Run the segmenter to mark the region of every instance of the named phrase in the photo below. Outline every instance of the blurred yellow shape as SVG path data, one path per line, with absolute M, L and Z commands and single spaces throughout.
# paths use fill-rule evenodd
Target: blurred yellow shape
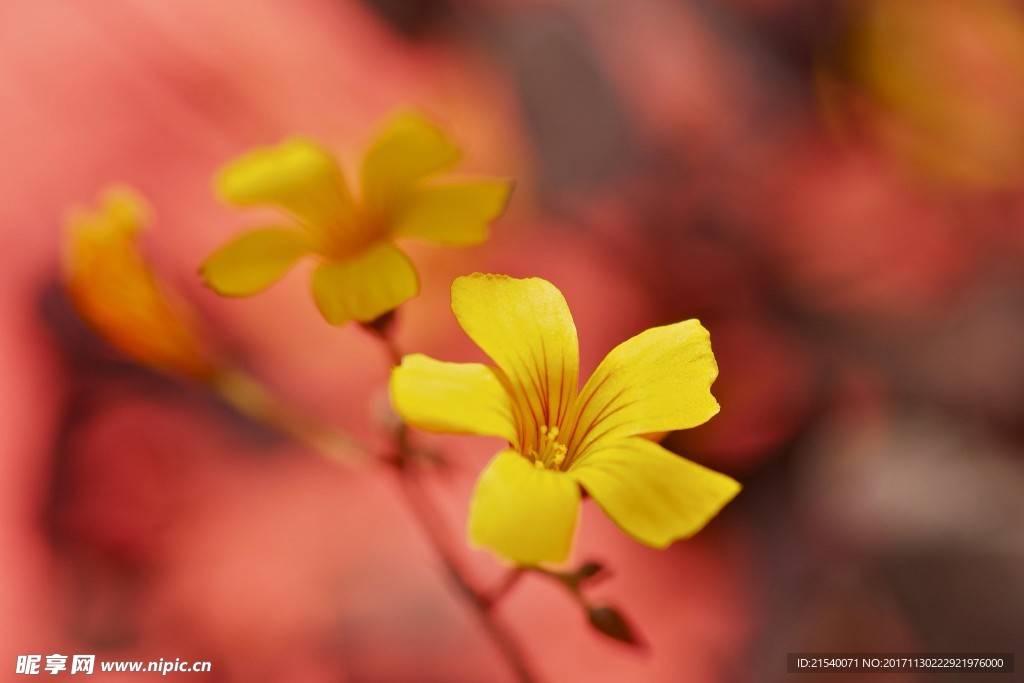
M 276 283 L 301 258 L 310 254 L 319 262 L 312 275 L 312 291 L 318 308 L 329 323 L 339 326 L 349 321 L 370 322 L 415 296 L 419 290 L 419 276 L 407 256 L 392 243 L 407 236 L 445 245 L 474 245 L 486 240 L 489 224 L 503 214 L 511 188 L 508 179 L 481 179 L 441 182 L 434 177 L 456 165 L 462 154 L 441 130 L 417 114 L 405 112 L 392 116 L 370 145 L 360 169 L 360 196 L 353 197 L 331 152 L 309 140 L 293 139 L 272 148 L 256 150 L 226 165 L 217 178 L 217 190 L 223 199 L 234 206 L 272 206 L 283 210 L 291 217 L 287 226 L 269 226 L 241 235 L 210 256 L 200 270 L 207 285 L 223 296 L 250 296 Z
M 84 320 L 118 349 L 141 363 L 173 373 L 179 373 L 199 379 L 210 379 L 214 369 L 197 336 L 190 309 L 159 281 L 142 251 L 139 238 L 142 230 L 150 220 L 151 211 L 141 196 L 129 188 L 117 187 L 104 192 L 98 211 L 82 208 L 73 209 L 66 218 L 67 234 L 64 257 L 64 278 L 72 302 Z
M 854 82 L 882 109 L 883 116 L 876 122 L 882 139 L 896 152 L 936 178 L 970 186 L 999 187 L 1017 184 L 1024 176 L 1024 21 L 1018 5 L 1002 0 L 930 0 L 926 2 L 875 0 L 857 5 L 851 26 L 848 60 Z
M 656 549 L 698 532 L 741 488 L 734 480 L 671 453 L 642 435 L 698 426 L 720 411 L 710 388 L 718 373 L 707 330 L 695 319 L 648 330 L 613 349 L 582 388 L 578 390 L 579 361 L 576 328 L 562 294 L 546 280 L 477 274 L 456 279 L 452 288 L 452 308 L 462 328 L 496 365 L 445 363 L 418 354 L 406 356 L 392 374 L 390 388 L 393 407 L 409 424 L 429 431 L 497 436 L 509 441 L 509 447 L 494 458 L 479 478 L 470 509 L 469 536 L 473 544 L 486 547 L 522 566 L 565 560 L 570 550 L 583 487 L 626 533 Z

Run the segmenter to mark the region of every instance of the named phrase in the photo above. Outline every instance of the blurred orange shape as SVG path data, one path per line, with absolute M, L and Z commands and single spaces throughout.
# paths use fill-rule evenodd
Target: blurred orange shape
M 99 209 L 75 208 L 66 218 L 67 234 L 64 257 L 64 280 L 73 303 L 82 318 L 116 348 L 141 363 L 166 371 L 200 379 L 209 379 L 215 371 L 209 356 L 199 338 L 191 309 L 161 282 L 141 249 L 140 234 L 151 218 L 151 210 L 142 197 L 128 187 L 115 187 L 104 192 Z
M 1017 184 L 1024 176 L 1024 18 L 1016 5 L 1002 0 L 935 0 L 925 3 L 878 0 L 860 5 L 849 27 L 847 65 L 854 84 L 878 109 L 870 124 L 885 145 L 932 178 L 971 187 L 1003 187 Z

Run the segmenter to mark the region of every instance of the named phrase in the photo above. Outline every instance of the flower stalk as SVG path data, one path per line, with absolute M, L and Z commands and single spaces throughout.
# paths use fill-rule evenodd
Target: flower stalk
M 515 637 L 492 611 L 499 600 L 509 593 L 523 573 L 522 569 L 513 569 L 495 591 L 489 593 L 477 587 L 463 563 L 441 514 L 424 485 L 420 469 L 415 465 L 416 455 L 410 444 L 407 427 L 403 421 L 393 433 L 393 455 L 383 460 L 392 465 L 405 501 L 458 592 L 470 605 L 483 629 L 509 666 L 519 683 L 538 683 L 539 679 L 533 673 L 528 659 Z M 381 342 L 387 351 L 393 367 L 400 365 L 402 356 L 390 332 L 390 326 L 374 327 L 367 325 L 367 329 Z

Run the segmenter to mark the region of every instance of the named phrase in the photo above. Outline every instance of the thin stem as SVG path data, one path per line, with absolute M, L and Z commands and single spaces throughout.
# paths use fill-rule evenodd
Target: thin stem
M 372 321 L 361 324 L 362 328 L 381 343 L 387 353 L 391 365 L 396 366 L 401 363 L 402 355 L 395 341 L 392 333 L 395 320 L 395 312 L 393 311 L 383 315 Z
M 401 365 L 402 355 L 394 341 L 389 335 L 379 335 L 388 353 L 390 362 L 391 362 L 392 366 L 396 366 Z
M 521 570 L 514 570 L 496 592 L 489 595 L 475 586 L 460 559 L 440 512 L 425 488 L 415 464 L 415 455 L 409 441 L 406 427 L 403 422 L 394 432 L 395 458 L 385 460 L 395 467 L 403 495 L 415 518 L 420 525 L 447 573 L 459 592 L 473 608 L 482 627 L 510 667 L 519 683 L 537 683 L 539 679 L 531 671 L 528 660 L 514 636 L 493 614 L 492 609 L 498 599 L 509 591 L 521 575 Z M 366 327 L 384 345 L 393 367 L 401 363 L 402 355 L 390 332 L 389 325 Z
M 539 575 L 546 576 L 563 586 L 583 608 L 589 607 L 582 593 L 580 576 L 574 572 L 561 572 L 536 566 L 529 569 Z
M 491 610 L 497 598 L 506 593 L 511 586 L 513 576 L 517 579 L 521 572 L 515 569 L 497 596 L 488 596 L 474 586 L 454 549 L 440 514 L 416 473 L 405 463 L 396 466 L 402 492 L 408 504 L 460 594 L 471 604 L 482 626 L 513 671 L 519 683 L 537 683 L 538 680 L 530 670 L 525 654 L 513 636 L 503 624 L 498 621 Z
M 496 588 L 482 596 L 486 602 L 489 608 L 491 608 L 507 595 L 518 583 L 528 570 L 525 568 L 519 567 L 508 571 L 506 575 Z

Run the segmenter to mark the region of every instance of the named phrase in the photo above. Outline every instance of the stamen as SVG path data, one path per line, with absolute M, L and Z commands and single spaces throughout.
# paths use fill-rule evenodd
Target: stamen
M 538 448 L 530 451 L 529 455 L 538 469 L 560 469 L 567 457 L 568 446 L 557 441 L 560 429 L 556 426 L 541 425 L 539 429 L 540 435 Z
M 567 448 L 563 445 L 559 445 L 556 449 L 554 457 L 553 462 L 556 467 L 560 467 L 562 463 L 566 458 Z

